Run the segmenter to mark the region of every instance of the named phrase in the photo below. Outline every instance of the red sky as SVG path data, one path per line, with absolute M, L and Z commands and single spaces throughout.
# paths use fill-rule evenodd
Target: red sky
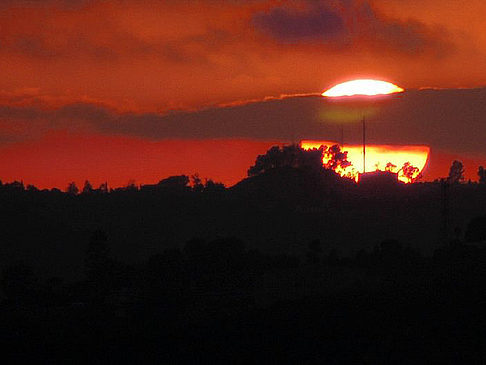
M 254 112 L 251 106 L 244 109 L 245 118 L 221 113 L 199 111 L 210 106 L 296 94 L 317 93 L 340 81 L 363 76 L 389 80 L 407 89 L 434 88 L 476 88 L 486 85 L 486 1 L 472 0 L 467 2 L 428 0 L 223 1 L 45 0 L 3 0 L 0 7 L 0 180 L 19 179 L 42 187 L 65 186 L 71 179 L 81 183 L 87 178 L 97 183 L 105 180 L 121 186 L 131 179 L 148 184 L 174 173 L 196 173 L 231 184 L 243 177 L 257 154 L 276 142 L 288 142 L 290 137 L 279 132 L 279 127 L 264 129 L 261 124 L 275 123 L 285 114 L 271 108 L 281 108 L 282 104 L 271 102 Z M 432 151 L 430 168 L 426 175 L 430 179 L 446 174 L 452 157 L 468 161 L 465 169 L 474 180 L 477 165 L 486 160 L 486 150 L 477 142 L 467 143 L 469 136 L 474 139 L 484 118 L 480 109 L 469 112 L 470 108 L 448 115 L 442 129 L 440 107 L 429 106 L 423 109 L 403 109 L 413 120 L 422 110 L 435 120 L 421 129 L 406 118 L 400 119 L 400 135 L 393 129 L 394 140 L 382 141 L 377 131 L 375 143 L 431 144 Z M 293 136 L 312 137 L 304 122 L 296 120 L 292 128 Z M 463 140 L 454 140 L 458 123 L 471 134 L 460 135 Z M 334 129 L 326 128 L 321 139 L 333 138 Z M 173 109 L 196 112 L 166 115 Z M 483 92 L 474 102 L 486 101 Z M 265 119 L 264 114 L 272 114 L 276 119 Z M 385 128 L 397 128 L 393 123 Z M 218 125 L 212 118 L 218 116 Z
M 253 162 L 256 155 L 264 152 L 277 142 L 225 139 L 216 141 L 192 140 L 147 141 L 143 139 L 117 136 L 111 137 L 89 134 L 75 134 L 63 132 L 49 133 L 39 140 L 26 141 L 4 148 L 2 154 L 2 165 L 6 181 L 19 180 L 42 188 L 56 186 L 64 189 L 69 181 L 76 181 L 80 187 L 87 178 L 95 187 L 107 181 L 110 187 L 125 186 L 132 178 L 137 183 L 155 183 L 167 176 L 198 173 L 202 177 L 209 177 L 216 181 L 224 181 L 228 186 L 239 181 Z M 223 163 L 222 156 L 232 163 Z

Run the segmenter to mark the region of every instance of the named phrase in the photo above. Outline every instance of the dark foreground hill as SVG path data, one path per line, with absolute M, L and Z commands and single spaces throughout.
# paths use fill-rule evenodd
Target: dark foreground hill
M 0 187 L 1 256 L 0 341 L 5 347 L 1 355 L 6 362 L 67 363 L 294 363 L 358 364 L 484 363 L 486 356 L 486 296 L 483 289 L 486 284 L 485 210 L 486 192 L 483 185 L 471 184 L 448 186 L 439 183 L 360 186 L 327 172 L 317 174 L 294 169 L 280 169 L 247 179 L 232 188 L 188 186 L 182 177 L 140 189 L 133 187 L 110 192 L 92 191 L 79 195 L 50 191 L 24 190 L 19 184 Z
M 441 183 L 400 184 L 374 189 L 364 188 L 329 171 L 318 174 L 290 168 L 269 171 L 261 175 L 246 179 L 229 189 L 202 190 L 198 191 L 187 186 L 154 186 L 137 189 L 122 189 L 108 193 L 96 192 L 75 195 L 52 191 L 26 190 L 18 186 L 5 185 L 0 188 L 0 266 L 19 259 L 31 263 L 48 276 L 82 277 L 84 254 L 92 232 L 99 229 L 106 233 L 113 256 L 123 262 L 137 263 L 168 248 L 181 247 L 189 240 L 196 237 L 209 240 L 220 237 L 238 237 L 249 247 L 270 253 L 283 253 L 303 256 L 309 242 L 319 238 L 326 252 L 334 248 L 342 255 L 351 255 L 362 249 L 369 249 L 386 239 L 396 239 L 429 254 L 439 245 L 444 233 L 444 222 L 450 239 L 455 233 L 462 237 L 470 220 L 486 213 L 486 190 L 482 184 L 462 184 L 450 187 L 444 200 Z

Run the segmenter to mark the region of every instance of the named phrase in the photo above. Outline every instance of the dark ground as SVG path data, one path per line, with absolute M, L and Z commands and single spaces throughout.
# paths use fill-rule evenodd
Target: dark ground
M 0 310 L 0 342 L 4 345 L 3 358 L 20 362 L 27 359 L 42 363 L 218 363 L 309 363 L 350 364 L 485 363 L 486 340 L 486 246 L 486 186 L 474 183 L 445 186 L 438 183 L 366 187 L 347 182 L 331 174 L 313 175 L 294 169 L 281 169 L 250 178 L 232 188 L 196 189 L 185 186 L 147 186 L 143 188 L 72 195 L 54 191 L 25 190 L 18 184 L 0 186 L 2 298 Z

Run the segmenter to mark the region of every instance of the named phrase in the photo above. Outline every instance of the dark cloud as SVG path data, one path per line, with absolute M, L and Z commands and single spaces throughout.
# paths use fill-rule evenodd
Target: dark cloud
M 277 40 L 284 43 L 291 43 L 303 41 L 325 41 L 344 34 L 346 30 L 343 19 L 336 12 L 321 5 L 317 4 L 304 10 L 298 10 L 287 7 L 278 7 L 271 10 L 267 13 L 258 13 L 254 16 L 253 21 L 254 25 Z
M 355 49 L 388 50 L 411 54 L 432 53 L 442 57 L 454 47 L 448 40 L 444 29 L 433 29 L 416 20 L 402 21 L 384 16 L 376 11 L 368 1 L 348 0 L 341 0 L 336 2 L 324 1 L 304 1 L 300 2 L 304 9 L 286 6 L 276 7 L 267 12 L 261 12 L 254 15 L 253 22 L 256 29 L 271 37 L 281 43 L 323 43 L 340 48 L 346 47 Z
M 25 128 L 48 130 L 57 129 L 76 130 L 82 128 L 108 135 L 127 135 L 153 140 L 178 139 L 207 139 L 244 138 L 258 140 L 276 140 L 325 139 L 340 140 L 341 121 L 332 119 L 336 105 L 319 96 L 307 96 L 264 101 L 230 107 L 212 108 L 191 112 L 174 112 L 166 114 L 147 113 L 143 114 L 129 113 L 119 113 L 100 105 L 84 103 L 70 105 L 54 110 L 48 110 L 37 107 L 0 107 L 0 120 L 3 125 L 16 125 L 23 121 Z M 376 104 L 374 113 L 368 117 L 368 136 L 370 143 L 385 144 L 425 144 L 436 150 L 480 156 L 486 156 L 486 145 L 483 140 L 486 133 L 486 88 L 478 89 L 462 89 L 409 91 L 387 102 Z M 344 126 L 345 138 L 348 143 L 361 143 L 359 117 L 354 120 L 348 120 Z M 343 106 L 339 105 L 339 112 L 343 114 Z M 349 109 L 349 116 L 357 113 Z
M 14 123 L 18 120 L 33 120 L 41 118 L 46 115 L 41 109 L 33 107 L 23 107 L 3 105 L 0 108 L 0 120 L 4 119 L 5 120 L 11 121 Z
M 413 19 L 403 21 L 382 16 L 373 9 L 369 2 L 365 1 L 353 8 L 355 21 L 354 30 L 355 34 L 365 38 L 369 46 L 375 45 L 379 48 L 392 49 L 399 52 L 414 54 L 419 54 L 429 52 L 441 56 L 453 50 L 454 46 L 447 40 L 447 31 L 442 28 L 432 28 L 421 22 Z
M 134 59 L 150 60 L 154 58 L 172 65 L 193 65 L 220 68 L 222 58 L 240 60 L 248 53 L 244 51 L 248 46 L 262 55 L 266 52 L 266 43 L 260 49 L 252 44 L 261 38 L 252 38 L 252 32 L 242 31 L 237 32 L 225 23 L 208 25 L 203 16 L 195 22 L 202 22 L 193 32 L 157 37 L 143 37 L 135 30 L 124 26 L 106 8 L 99 14 L 92 4 L 102 5 L 104 0 L 7 0 L 0 3 L 0 10 L 18 7 L 46 7 L 50 10 L 44 13 L 46 18 L 37 18 L 32 22 L 20 17 L 18 22 L 4 22 L 3 28 L 7 30 L 0 34 L 0 52 L 7 54 L 19 54 L 32 59 L 63 61 L 77 59 L 84 61 L 91 59 L 101 64 L 127 61 L 132 63 Z M 376 54 L 390 51 L 403 53 L 407 56 L 425 54 L 446 55 L 454 48 L 444 29 L 434 29 L 416 20 L 402 21 L 386 17 L 378 13 L 367 1 L 349 0 L 320 1 L 300 0 L 270 9 L 266 12 L 255 12 L 250 21 L 255 29 L 282 44 L 324 44 L 332 50 L 372 51 Z M 66 24 L 58 19 L 57 11 L 49 12 L 55 6 L 68 12 L 64 16 L 73 17 L 73 22 Z M 114 0 L 113 7 L 136 2 Z M 190 17 L 188 24 L 190 28 L 195 20 Z M 209 12 L 216 12 L 215 8 L 210 8 Z M 189 15 L 195 14 L 185 9 Z M 184 24 L 180 24 L 180 29 L 184 29 Z M 164 24 L 161 17 L 161 30 Z

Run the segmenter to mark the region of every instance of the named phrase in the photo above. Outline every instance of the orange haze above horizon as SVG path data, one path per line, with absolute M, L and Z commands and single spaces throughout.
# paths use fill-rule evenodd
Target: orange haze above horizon
M 152 184 L 171 175 L 199 173 L 202 178 L 210 178 L 231 186 L 247 176 L 247 169 L 253 165 L 258 154 L 264 154 L 271 146 L 284 144 L 278 141 L 256 141 L 244 139 L 188 140 L 176 140 L 156 142 L 148 142 L 139 138 L 119 136 L 107 136 L 92 134 L 76 134 L 64 132 L 54 132 L 40 139 L 0 147 L 1 181 L 6 182 L 23 180 L 25 184 L 32 184 L 42 189 L 55 187 L 63 189 L 73 180 L 80 188 L 87 179 L 95 186 L 107 181 L 110 187 L 126 186 L 129 180 L 134 180 L 139 184 Z M 435 150 L 430 152 L 427 167 L 423 170 L 424 180 L 429 181 L 446 176 L 452 160 L 461 159 L 465 166 L 467 179 L 477 180 L 477 169 L 479 165 L 486 166 L 486 159 L 464 159 L 457 155 Z M 357 157 L 360 162 L 360 146 L 358 146 Z M 323 141 L 314 141 L 320 145 Z

